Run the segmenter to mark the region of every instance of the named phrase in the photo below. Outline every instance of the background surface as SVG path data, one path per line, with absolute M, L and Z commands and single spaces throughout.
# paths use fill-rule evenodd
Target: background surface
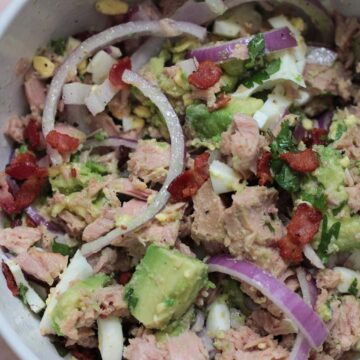
M 12 352 L 0 336 L 0 356 L 1 360 L 18 360 L 18 359 Z

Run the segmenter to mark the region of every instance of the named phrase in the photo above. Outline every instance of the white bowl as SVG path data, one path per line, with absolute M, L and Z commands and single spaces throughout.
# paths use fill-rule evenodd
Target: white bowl
M 94 10 L 94 0 L 0 0 L 0 119 L 3 127 L 9 116 L 16 114 L 25 114 L 27 110 L 22 91 L 22 79 L 15 74 L 16 65 L 20 57 L 31 58 L 38 47 L 46 43 L 53 38 L 69 35 L 77 32 L 104 27 L 104 18 L 98 15 Z M 20 300 L 12 296 L 7 287 L 2 273 L 0 270 L 0 334 L 21 360 L 55 360 L 62 359 L 48 340 L 40 335 L 38 321 L 23 305 Z M 334 0 L 349 14 L 354 15 L 356 11 L 360 15 L 360 0 Z M 7 161 L 9 152 L 9 146 L 1 131 L 0 138 L 0 167 L 4 167 Z

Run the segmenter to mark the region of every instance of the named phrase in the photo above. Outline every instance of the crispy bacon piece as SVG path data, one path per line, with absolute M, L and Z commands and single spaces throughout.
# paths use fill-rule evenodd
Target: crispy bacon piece
M 24 130 L 24 138 L 28 140 L 30 147 L 35 150 L 40 148 L 41 142 L 41 133 L 40 126 L 36 120 L 31 119 L 28 123 Z
M 283 258 L 294 262 L 298 262 L 302 260 L 302 251 L 304 246 L 311 241 L 319 229 L 322 218 L 322 214 L 306 203 L 301 203 L 296 209 L 290 222 L 287 227 L 287 235 L 278 242 L 280 253 Z
M 314 145 L 326 145 L 328 141 L 327 134 L 328 136 L 328 130 L 325 129 L 315 128 L 307 132 L 307 134 L 303 140 L 307 147 L 311 147 Z
M 2 264 L 2 271 L 6 281 L 8 289 L 10 290 L 13 296 L 18 296 L 19 294 L 19 289 L 15 281 L 14 277 L 11 272 L 7 264 L 3 261 Z
M 20 212 L 30 205 L 38 196 L 45 181 L 45 178 L 42 177 L 32 176 L 23 183 L 20 187 L 18 191 L 15 195 L 15 200 L 16 212 Z
M 215 85 L 220 78 L 222 74 L 221 68 L 211 61 L 205 61 L 200 63 L 198 69 L 189 76 L 188 79 L 189 83 L 199 89 L 205 90 Z
M 314 171 L 318 168 L 320 164 L 316 153 L 311 149 L 307 149 L 297 153 L 288 152 L 280 155 L 280 158 L 286 162 L 292 170 L 303 173 L 310 173 Z
M 120 89 L 124 89 L 128 87 L 128 85 L 122 81 L 122 76 L 124 72 L 126 69 L 131 70 L 132 64 L 131 65 L 131 60 L 129 57 L 125 57 L 121 59 L 117 61 L 117 63 L 113 65 L 109 73 L 109 79 L 112 85 L 117 88 Z
M 272 156 L 271 152 L 264 152 L 260 158 L 258 158 L 257 165 L 257 176 L 259 179 L 259 185 L 264 186 L 272 181 L 272 177 L 270 169 L 270 162 L 272 158 Z
M 208 108 L 209 111 L 211 112 L 222 108 L 226 106 L 231 100 L 231 96 L 227 95 L 223 93 L 217 98 L 217 99 L 214 105 Z
M 25 163 L 16 163 L 7 165 L 5 170 L 6 174 L 17 180 L 24 180 L 35 174 L 38 168 L 36 164 L 28 162 L 23 162 Z
M 76 138 L 59 132 L 55 130 L 52 130 L 46 137 L 46 141 L 51 147 L 55 149 L 61 154 L 63 154 L 75 151 L 78 147 L 80 143 L 79 139 Z
M 194 169 L 188 170 L 185 171 L 173 180 L 169 186 L 168 190 L 171 195 L 171 199 L 173 202 L 177 202 L 189 200 L 207 180 L 209 178 L 208 161 L 209 157 L 209 153 L 205 152 L 204 153 L 196 157 L 194 163 Z
M 126 285 L 130 280 L 132 276 L 132 273 L 129 271 L 125 271 L 127 272 L 121 272 L 118 277 L 117 280 L 118 283 L 122 285 Z

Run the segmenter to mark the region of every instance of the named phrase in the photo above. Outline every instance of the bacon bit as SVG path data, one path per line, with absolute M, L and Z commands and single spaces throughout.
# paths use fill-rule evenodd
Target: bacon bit
M 272 181 L 272 177 L 270 169 L 270 162 L 272 158 L 272 156 L 271 152 L 264 152 L 260 158 L 258 158 L 257 165 L 257 176 L 259 179 L 259 185 L 264 186 Z
M 220 78 L 222 74 L 221 68 L 211 61 L 205 61 L 200 63 L 198 69 L 189 76 L 188 79 L 189 83 L 199 89 L 205 90 L 211 87 L 217 83 Z
M 222 93 L 218 98 L 213 106 L 212 106 L 207 109 L 211 112 L 212 112 L 216 110 L 220 109 L 226 106 L 231 100 L 231 96 L 227 95 Z
M 312 149 L 307 149 L 297 153 L 288 152 L 280 155 L 280 158 L 286 162 L 287 162 L 291 169 L 298 172 L 305 173 L 310 173 L 316 170 L 320 165 L 317 155 Z
M 27 152 L 25 153 L 21 153 L 16 156 L 11 162 L 11 164 L 26 163 L 28 163 L 27 162 L 36 164 L 36 156 L 31 152 Z
M 64 154 L 75 151 L 78 147 L 80 143 L 79 139 L 70 136 L 66 134 L 61 133 L 55 130 L 52 130 L 46 137 L 46 142 L 53 148 L 57 150 L 60 154 Z
M 40 133 L 41 135 L 40 126 L 36 120 L 31 119 L 28 123 L 24 130 L 24 138 L 28 140 L 30 147 L 35 150 L 40 148 L 41 140 Z
M 109 79 L 112 85 L 117 88 L 121 90 L 127 88 L 129 84 L 123 83 L 122 78 L 123 74 L 126 69 L 131 70 L 132 66 L 130 57 L 125 57 L 121 59 L 117 62 L 117 63 L 113 65 L 109 73 Z
M 121 272 L 118 277 L 117 280 L 118 283 L 122 285 L 126 285 L 130 280 L 132 277 L 132 273 L 129 271 L 125 272 Z
M 16 297 L 17 296 L 19 295 L 19 289 L 17 285 L 13 275 L 10 270 L 7 264 L 3 261 L 2 264 L 2 271 L 6 281 L 8 289 L 11 291 L 12 295 Z
M 26 180 L 21 186 L 18 191 L 15 195 L 15 199 L 16 211 L 19 212 L 23 210 L 27 207 L 36 199 L 39 194 L 44 183 L 45 178 L 41 178 L 34 176 Z
M 324 129 L 316 128 L 307 132 L 307 134 L 303 140 L 307 147 L 311 147 L 314 145 L 326 145 L 328 141 L 327 134 L 328 136 L 328 130 Z
M 75 168 L 71 168 L 71 177 L 76 178 L 77 176 L 77 172 Z
M 306 203 L 301 203 L 296 209 L 290 222 L 287 227 L 287 235 L 281 239 L 278 243 L 280 249 L 280 253 L 283 258 L 294 262 L 298 262 L 302 260 L 302 255 L 303 247 L 312 240 L 315 235 L 319 230 L 322 218 L 322 214 Z
M 168 188 L 168 191 L 171 195 L 171 199 L 173 202 L 177 202 L 189 200 L 207 180 L 209 177 L 208 160 L 210 155 L 206 152 L 202 153 L 204 154 L 198 155 L 195 159 L 194 164 L 194 168 L 190 170 L 186 170 L 172 181 Z

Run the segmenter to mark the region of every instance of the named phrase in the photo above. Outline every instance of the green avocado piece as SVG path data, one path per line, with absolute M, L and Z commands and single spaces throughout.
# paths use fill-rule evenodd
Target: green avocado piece
M 251 97 L 246 99 L 234 99 L 225 107 L 215 111 L 210 112 L 205 104 L 193 104 L 188 106 L 186 110 L 186 120 L 190 127 L 195 132 L 195 136 L 201 139 L 209 139 L 220 136 L 222 132 L 226 131 L 233 119 L 234 114 L 241 113 L 248 115 L 252 115 L 263 106 L 263 100 L 252 98 Z
M 75 311 L 84 307 L 84 300 L 89 298 L 94 291 L 105 286 L 110 282 L 111 278 L 104 274 L 98 274 L 88 278 L 84 280 L 79 281 L 74 284 L 60 296 L 56 305 L 51 315 L 51 319 L 52 325 L 57 334 L 57 335 L 61 336 L 61 326 L 64 321 Z
M 138 266 L 131 280 L 125 287 L 125 297 L 131 314 L 141 323 L 147 328 L 156 329 L 164 329 L 170 322 L 179 318 L 187 311 L 196 298 L 200 290 L 206 286 L 207 282 L 207 266 L 199 260 L 186 256 L 178 251 L 152 245 L 148 247 L 144 257 Z

